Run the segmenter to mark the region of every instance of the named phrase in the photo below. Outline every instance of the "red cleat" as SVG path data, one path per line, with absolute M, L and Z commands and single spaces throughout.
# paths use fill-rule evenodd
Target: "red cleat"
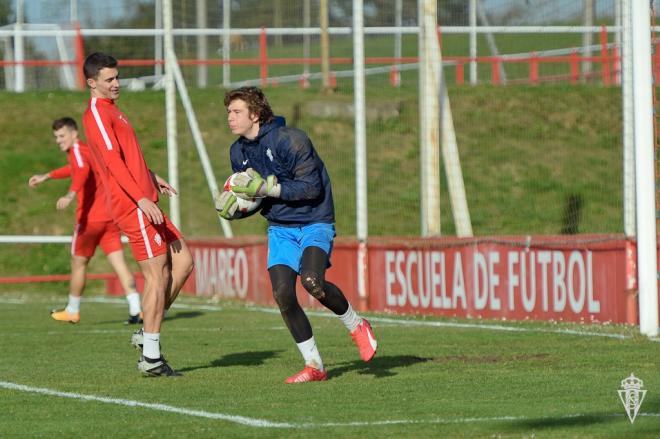
M 350 334 L 354 342 L 358 347 L 361 359 L 366 362 L 370 361 L 376 353 L 377 347 L 377 343 L 372 329 L 369 323 L 366 319 L 362 319 L 362 321 L 355 330 Z
M 289 384 L 298 383 L 310 382 L 315 381 L 323 381 L 327 380 L 327 372 L 315 368 L 310 366 L 305 366 L 303 370 L 286 379 L 285 383 Z

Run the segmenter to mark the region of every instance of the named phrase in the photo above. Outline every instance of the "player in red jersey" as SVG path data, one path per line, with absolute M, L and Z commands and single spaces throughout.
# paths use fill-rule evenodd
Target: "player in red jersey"
M 148 376 L 172 376 L 179 375 L 169 365 L 160 353 L 160 330 L 164 312 L 170 307 L 193 269 L 192 255 L 180 233 L 158 206 L 158 192 L 172 196 L 176 194 L 175 189 L 148 168 L 135 133 L 128 119 L 115 104 L 120 94 L 119 75 L 116 58 L 99 52 L 87 56 L 84 65 L 84 74 L 90 90 L 90 101 L 83 117 L 85 131 L 104 189 L 112 207 L 111 213 L 114 221 L 128 238 L 134 256 L 145 278 L 145 286 L 142 303 L 144 316 L 144 328 L 133 335 L 131 342 L 143 351 L 137 365 L 138 371 Z
M 69 300 L 65 309 L 51 311 L 51 316 L 54 320 L 78 323 L 80 319 L 80 302 L 85 287 L 87 266 L 93 256 L 97 246 L 100 246 L 114 270 L 117 274 L 124 289 L 129 306 L 129 319 L 124 323 L 131 324 L 142 323 L 141 318 L 140 298 L 135 288 L 135 279 L 124 259 L 119 229 L 112 221 L 98 177 L 91 167 L 89 148 L 78 139 L 78 129 L 75 120 L 69 117 L 64 117 L 54 121 L 52 125 L 53 134 L 60 150 L 67 153 L 68 164 L 45 174 L 33 175 L 29 180 L 29 187 L 35 187 L 49 179 L 71 178 L 71 184 L 68 193 L 57 201 L 56 208 L 65 209 L 75 198 L 77 199 L 76 218 L 71 251 L 71 270 Z

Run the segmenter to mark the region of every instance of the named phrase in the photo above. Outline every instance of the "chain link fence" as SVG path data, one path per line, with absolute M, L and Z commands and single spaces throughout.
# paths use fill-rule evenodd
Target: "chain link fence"
M 474 235 L 608 233 L 622 233 L 622 176 L 619 1 L 510 0 L 438 1 L 438 22 L 444 74 L 459 152 Z M 226 150 L 232 139 L 224 126 L 223 88 L 246 84 L 264 85 L 277 113 L 285 115 L 289 123 L 307 131 L 328 167 L 334 184 L 338 231 L 343 235 L 356 234 L 352 56 L 352 1 L 328 0 L 332 94 L 321 94 L 320 0 L 174 1 L 175 48 L 220 180 L 229 172 Z M 20 77 L 27 92 L 62 89 L 80 90 L 79 67 L 82 55 L 105 50 L 120 59 L 126 91 L 160 89 L 163 69 L 160 1 L 29 0 L 0 2 L 1 89 L 13 91 Z M 419 107 L 417 1 L 405 0 L 364 1 L 366 75 L 369 218 L 369 235 L 420 235 L 420 178 Z M 218 234 L 212 210 L 201 214 L 198 206 L 208 202 L 185 120 L 180 116 L 182 228 L 192 237 Z M 137 134 L 165 173 L 164 132 L 144 128 Z M 151 125 L 158 112 L 137 112 L 140 99 L 127 92 L 121 104 L 137 127 Z M 456 232 L 442 168 L 441 215 L 443 236 Z M 237 234 L 263 233 L 264 225 L 256 220 L 235 226 Z M 165 103 L 161 93 L 151 99 L 156 110 Z

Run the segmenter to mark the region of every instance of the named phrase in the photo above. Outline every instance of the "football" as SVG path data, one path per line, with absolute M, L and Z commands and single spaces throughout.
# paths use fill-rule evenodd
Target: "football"
M 255 210 L 260 206 L 262 199 L 260 198 L 251 198 L 247 199 L 239 197 L 237 194 L 236 199 L 237 197 L 238 211 L 243 213 L 247 213 L 251 212 Z M 232 191 L 231 188 L 232 182 L 236 175 L 240 174 L 240 172 L 233 174 L 226 179 L 224 186 L 224 191 Z

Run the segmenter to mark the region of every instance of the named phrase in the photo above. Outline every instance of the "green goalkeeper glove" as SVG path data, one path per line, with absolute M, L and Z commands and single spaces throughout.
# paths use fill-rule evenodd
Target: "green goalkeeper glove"
M 280 193 L 280 186 L 275 175 L 270 175 L 265 179 L 256 171 L 252 168 L 248 168 L 245 172 L 241 173 L 234 178 L 234 185 L 231 186 L 232 191 L 239 196 L 244 196 L 248 198 L 279 197 Z
M 219 216 L 227 220 L 235 219 L 238 207 L 236 196 L 230 191 L 225 191 L 215 198 L 215 207 L 217 211 Z

